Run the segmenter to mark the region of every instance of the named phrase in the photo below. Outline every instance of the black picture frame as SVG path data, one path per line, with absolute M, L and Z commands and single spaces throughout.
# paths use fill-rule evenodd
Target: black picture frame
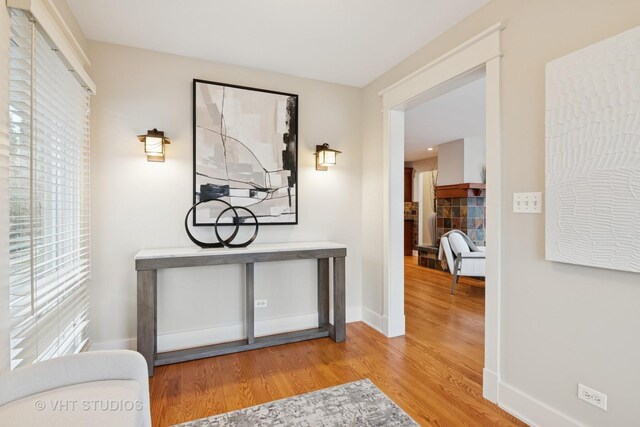
M 257 216 L 259 225 L 298 225 L 299 188 L 298 177 L 298 122 L 299 96 L 295 94 L 193 78 L 192 91 L 193 137 L 193 204 L 203 200 L 222 199 L 233 205 L 247 207 Z M 265 133 L 265 140 L 272 138 L 273 142 L 258 142 L 276 147 L 278 139 L 278 126 L 282 126 L 283 114 L 282 102 L 286 102 L 286 132 L 282 134 L 282 158 L 261 159 L 257 149 L 250 142 L 230 136 L 235 132 L 226 126 L 225 97 L 237 97 L 249 104 L 267 104 L 268 114 L 274 114 L 275 132 Z M 240 152 L 236 158 L 250 159 L 247 163 L 232 163 L 228 156 L 228 149 L 234 149 Z M 216 94 L 222 90 L 222 102 L 210 101 L 205 103 L 201 98 L 212 91 Z M 199 220 L 196 210 L 193 216 L 193 226 L 214 226 L 215 216 L 209 221 Z M 237 121 L 257 119 L 234 111 Z M 264 167 L 263 162 L 277 163 L 282 168 L 270 169 Z M 245 224 L 241 215 L 239 225 L 255 225 L 253 220 Z M 198 152 L 199 145 L 206 153 Z M 202 108 L 203 104 L 207 105 L 205 113 Z M 226 166 L 223 172 L 220 161 Z M 281 210 L 283 214 L 272 214 Z M 264 95 L 274 95 L 272 99 Z M 219 124 L 214 121 L 219 116 Z M 258 200 L 254 204 L 251 199 Z M 248 191 L 249 196 L 243 195 Z

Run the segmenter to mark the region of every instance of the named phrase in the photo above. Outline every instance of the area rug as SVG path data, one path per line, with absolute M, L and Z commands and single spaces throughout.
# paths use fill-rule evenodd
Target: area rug
M 182 427 L 264 426 L 326 427 L 333 426 L 419 426 L 412 419 L 369 380 L 364 380 L 345 384 L 279 400 L 256 406 L 184 423 L 178 425 Z

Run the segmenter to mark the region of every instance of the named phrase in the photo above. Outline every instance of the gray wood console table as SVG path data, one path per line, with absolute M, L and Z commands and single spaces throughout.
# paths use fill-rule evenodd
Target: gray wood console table
M 295 342 L 329 336 L 336 342 L 346 341 L 345 294 L 345 267 L 346 245 L 329 242 L 305 242 L 298 243 L 255 244 L 247 248 L 219 249 L 183 248 L 141 250 L 135 257 L 135 266 L 137 273 L 137 349 L 146 359 L 149 371 L 149 377 L 153 375 L 154 367 L 169 364 Z M 224 264 L 245 264 L 245 303 L 246 339 L 201 347 L 157 353 L 157 269 L 221 265 Z M 293 260 L 317 259 L 318 327 L 310 329 L 267 336 L 254 337 L 254 263 L 259 262 Z M 333 272 L 334 291 L 333 296 L 334 325 L 329 324 L 329 262 L 332 257 L 334 265 Z

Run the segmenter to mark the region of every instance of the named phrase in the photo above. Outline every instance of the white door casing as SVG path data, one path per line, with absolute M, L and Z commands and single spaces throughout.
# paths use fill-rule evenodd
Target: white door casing
M 404 300 L 403 213 L 404 118 L 404 111 L 410 103 L 414 104 L 428 92 L 456 79 L 484 68 L 486 79 L 486 154 L 487 186 L 486 194 L 487 224 L 486 236 L 487 246 L 485 321 L 485 365 L 483 373 L 483 396 L 494 403 L 498 400 L 500 330 L 500 312 L 501 208 L 501 149 L 500 90 L 501 32 L 505 27 L 498 23 L 380 92 L 383 105 L 383 283 L 383 332 L 389 337 L 405 335 Z

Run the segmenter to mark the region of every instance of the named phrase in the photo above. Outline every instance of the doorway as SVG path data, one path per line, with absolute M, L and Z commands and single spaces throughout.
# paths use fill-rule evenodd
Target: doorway
M 450 91 L 405 110 L 404 168 L 405 172 L 405 192 L 404 215 L 405 234 L 404 282 L 406 337 L 427 349 L 425 356 L 433 352 L 444 367 L 480 390 L 484 364 L 484 336 L 485 310 L 484 255 L 486 220 L 485 208 L 486 80 L 483 68 L 472 74 L 478 78 L 459 85 L 455 79 L 445 85 L 453 87 Z M 454 243 L 465 243 L 464 249 L 447 245 L 451 238 Z M 458 265 L 457 253 L 461 251 L 468 252 Z M 459 264 L 462 277 L 453 276 Z M 462 237 L 464 237 L 469 239 L 470 247 Z M 407 238 L 407 229 L 412 231 Z
M 475 72 L 484 70 L 486 77 L 486 168 L 487 192 L 486 196 L 487 232 L 485 327 L 485 341 L 483 379 L 483 396 L 496 403 L 499 378 L 500 294 L 501 181 L 500 94 L 500 33 L 503 28 L 502 24 L 497 24 L 380 92 L 383 105 L 383 269 L 384 332 L 388 336 L 405 335 L 404 294 L 403 219 L 402 203 L 403 189 L 404 143 L 404 112 L 409 108 L 437 95 L 451 90 L 450 84 L 461 84 Z

